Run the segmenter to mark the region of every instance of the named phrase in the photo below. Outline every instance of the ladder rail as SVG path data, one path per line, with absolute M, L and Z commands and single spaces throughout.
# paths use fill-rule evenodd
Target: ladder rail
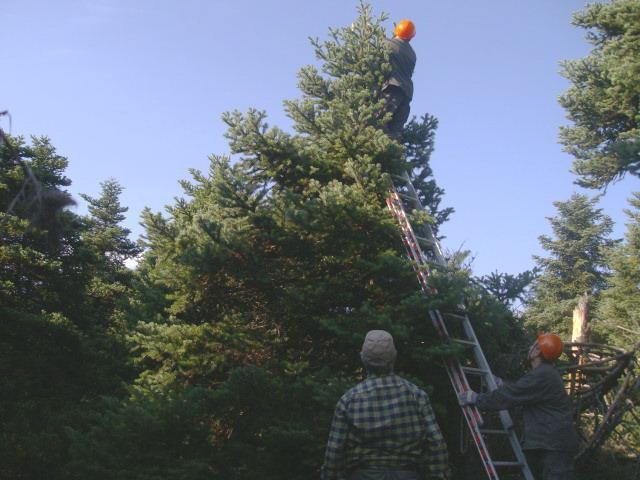
M 433 239 L 434 247 L 433 252 L 437 263 L 441 266 L 446 266 L 447 263 L 442 250 L 440 243 L 437 239 L 430 224 L 426 221 L 422 226 L 426 229 L 427 235 Z M 426 209 L 420 200 L 417 192 L 411 180 L 408 172 L 404 171 L 402 177 L 395 177 L 402 180 L 407 187 L 412 197 L 415 208 L 421 211 L 426 211 Z
M 480 427 L 484 424 L 480 411 L 475 405 L 466 405 L 461 407 L 463 415 L 471 433 L 472 438 L 478 451 L 482 465 L 490 480 L 500 480 L 492 461 L 490 454 L 483 437 L 480 431 Z M 467 379 L 458 361 L 448 359 L 445 363 L 445 368 L 453 386 L 456 396 L 471 389 Z M 433 323 L 443 340 L 450 338 L 442 317 L 438 310 L 431 310 L 429 313 Z
M 426 294 L 435 295 L 438 291 L 429 285 L 431 273 L 429 268 L 431 263 L 444 267 L 446 263 L 440 244 L 429 223 L 425 222 L 423 226 L 428 238 L 420 237 L 430 245 L 435 262 L 430 262 L 419 243 L 405 210 L 402 198 L 412 202 L 415 208 L 421 211 L 425 210 L 411 181 L 408 173 L 404 172 L 403 176 L 394 176 L 405 185 L 409 193 L 400 195 L 394 184 L 385 202 L 399 225 L 402 239 L 407 255 L 417 275 L 422 291 Z M 500 411 L 499 415 L 503 430 L 484 429 L 485 434 L 497 432 L 506 434 L 517 461 L 498 461 L 492 460 L 481 429 L 484 422 L 480 410 L 474 405 L 461 406 L 462 412 L 489 480 L 500 480 L 495 467 L 519 467 L 526 480 L 534 480 L 519 442 L 508 411 Z M 449 359 L 444 362 L 447 374 L 457 395 L 471 389 L 466 375 L 465 368 L 471 372 L 480 375 L 491 390 L 495 390 L 497 386 L 489 364 L 485 357 L 469 318 L 466 314 L 452 316 L 461 320 L 466 339 L 453 339 L 449 334 L 444 318 L 438 309 L 428 311 L 433 324 L 442 340 L 451 342 L 455 341 L 472 347 L 474 359 L 478 368 L 462 367 L 459 361 Z
M 428 282 L 430 276 L 430 272 L 428 268 L 428 261 L 417 240 L 411 224 L 408 219 L 400 198 L 395 190 L 392 190 L 387 198 L 387 206 L 395 217 L 400 227 L 403 243 L 408 256 L 417 275 L 422 289 L 425 293 L 432 294 L 436 293 L 435 289 L 429 287 Z
M 507 410 L 501 410 L 499 413 L 500 420 L 503 426 L 508 433 L 510 443 L 518 461 L 526 464 L 526 460 L 515 431 L 513 421 Z M 485 380 L 488 384 L 491 391 L 497 389 L 497 385 L 494 377 L 491 371 L 489 364 L 481 348 L 474 349 L 474 354 L 477 363 L 481 369 L 486 369 L 489 374 L 485 376 Z M 465 319 L 462 324 L 467 336 L 479 345 L 479 342 L 468 316 L 465 315 Z M 532 474 L 529 472 L 531 480 L 533 478 Z M 527 477 L 526 472 L 524 477 Z

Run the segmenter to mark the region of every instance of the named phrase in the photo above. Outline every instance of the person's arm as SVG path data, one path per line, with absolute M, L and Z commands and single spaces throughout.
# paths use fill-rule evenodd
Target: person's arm
M 421 408 L 421 413 L 425 423 L 426 429 L 426 439 L 425 466 L 431 477 L 431 478 L 442 479 L 448 478 L 449 470 L 448 456 L 447 447 L 436 419 L 428 398 L 426 394 L 420 398 Z
M 336 406 L 326 448 L 324 463 L 321 469 L 321 480 L 338 480 L 344 468 L 344 452 L 348 430 L 347 414 L 346 406 L 342 398 Z
M 546 384 L 543 376 L 535 372 L 530 372 L 522 377 L 514 383 L 505 383 L 496 390 L 478 395 L 475 403 L 480 409 L 489 410 L 504 410 L 509 409 L 515 406 L 535 404 L 543 400 L 544 398 Z

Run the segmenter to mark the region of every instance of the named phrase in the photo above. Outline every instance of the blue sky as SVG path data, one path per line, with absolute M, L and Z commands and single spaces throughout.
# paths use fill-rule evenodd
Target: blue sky
M 288 129 L 291 121 L 283 114 L 282 100 L 297 97 L 296 71 L 314 60 L 308 36 L 325 36 L 328 27 L 348 25 L 356 15 L 356 1 L 277 1 L 133 0 L 3 0 L 0 12 L 0 43 L 3 47 L 0 83 L 0 110 L 9 109 L 13 116 L 13 134 L 49 136 L 60 153 L 70 159 L 71 193 L 98 194 L 100 182 L 113 176 L 126 188 L 121 201 L 130 208 L 126 224 L 136 236 L 142 233 L 138 215 L 146 205 L 157 211 L 181 194 L 178 179 L 188 178 L 188 168 L 208 169 L 208 155 L 229 153 L 220 116 L 223 111 L 253 107 L 267 110 L 271 123 Z M 418 26 L 413 45 L 418 57 L 412 114 L 432 113 L 440 122 L 432 164 L 437 181 L 446 191 L 443 204 L 457 209 L 450 222 L 443 227 L 445 249 L 469 248 L 475 255 L 474 271 L 481 275 L 496 270 L 514 273 L 533 267 L 532 254 L 542 254 L 536 237 L 550 231 L 546 217 L 556 214 L 552 202 L 567 199 L 577 188 L 569 171 L 572 162 L 557 143 L 558 126 L 567 122 L 556 98 L 568 85 L 559 74 L 561 60 L 582 57 L 590 50 L 582 31 L 570 26 L 571 14 L 585 5 L 583 1 L 532 0 L 454 1 L 433 2 L 372 0 L 375 12 L 386 11 L 392 19 L 411 18 Z M 610 188 L 601 205 L 617 222 L 615 236 L 622 236 L 626 199 L 639 183 L 632 177 Z

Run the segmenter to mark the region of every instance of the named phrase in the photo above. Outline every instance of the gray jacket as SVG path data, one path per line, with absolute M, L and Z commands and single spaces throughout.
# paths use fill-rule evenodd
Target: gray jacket
M 395 37 L 387 40 L 388 47 L 390 51 L 390 61 L 392 68 L 391 74 L 385 86 L 391 85 L 396 86 L 403 90 L 408 99 L 411 100 L 413 96 L 413 86 L 412 77 L 416 62 L 416 55 L 412 47 L 407 41 Z
M 516 382 L 511 384 L 506 383 L 496 390 L 478 396 L 477 405 L 480 409 L 491 410 L 498 410 L 509 409 L 516 406 L 522 406 L 524 421 L 524 434 L 523 449 L 538 449 L 575 452 L 578 448 L 578 438 L 573 423 L 571 403 L 565 391 L 561 376 L 552 364 L 543 363 L 525 375 Z

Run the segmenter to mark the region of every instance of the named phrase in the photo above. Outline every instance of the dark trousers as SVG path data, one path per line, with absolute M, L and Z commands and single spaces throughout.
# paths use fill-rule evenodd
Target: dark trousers
M 402 89 L 401 88 L 391 85 L 385 88 L 383 93 L 385 98 L 387 111 L 392 112 L 392 118 L 386 126 L 386 133 L 391 137 L 397 140 L 401 140 L 402 129 L 408 118 L 410 113 L 410 101 Z
M 418 473 L 412 470 L 402 470 L 390 468 L 380 468 L 370 467 L 355 470 L 349 475 L 349 480 L 419 480 Z
M 575 480 L 574 463 L 574 453 L 570 452 L 537 449 L 525 451 L 526 457 L 529 465 L 536 480 Z

